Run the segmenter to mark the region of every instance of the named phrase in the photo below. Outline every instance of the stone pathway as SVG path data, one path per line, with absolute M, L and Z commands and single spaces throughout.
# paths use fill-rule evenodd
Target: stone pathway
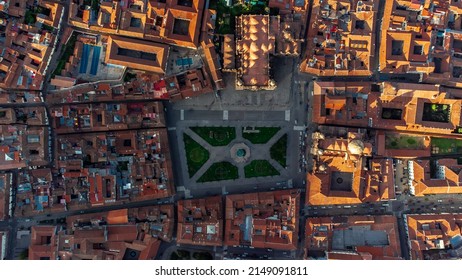
M 231 122 L 233 121 L 223 122 L 211 123 L 206 126 L 226 126 L 235 127 L 236 131 L 236 138 L 225 146 L 213 146 L 190 129 L 190 127 L 199 126 L 204 126 L 203 122 L 193 122 L 185 122 L 178 126 L 178 135 L 180 147 L 184 151 L 183 133 L 188 135 L 203 147 L 209 151 L 210 156 L 206 163 L 200 168 L 192 178 L 185 178 L 185 186 L 208 185 L 206 186 L 216 185 L 221 187 L 226 183 L 232 182 L 233 184 L 250 183 L 263 183 L 269 180 L 274 181 L 275 177 L 279 177 L 284 180 L 289 177 L 289 172 L 270 156 L 270 149 L 284 134 L 288 134 L 290 129 L 284 122 L 279 122 L 275 121 L 270 123 L 267 122 L 263 125 L 258 122 Z M 202 183 L 197 183 L 200 177 L 215 163 L 223 161 L 229 162 L 237 167 L 239 178 L 235 180 L 226 180 Z M 254 144 L 242 137 L 242 128 L 250 126 L 282 127 L 266 144 Z M 267 160 L 281 175 L 273 176 L 249 178 L 245 178 L 244 167 L 254 160 Z M 245 162 L 240 163 L 235 161 L 231 156 L 230 150 L 232 146 L 241 142 L 250 148 L 250 158 Z M 184 154 L 181 159 L 184 174 L 188 174 L 186 158 Z

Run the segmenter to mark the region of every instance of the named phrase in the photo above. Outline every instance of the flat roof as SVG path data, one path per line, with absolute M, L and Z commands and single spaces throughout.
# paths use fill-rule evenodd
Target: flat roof
M 386 232 L 382 230 L 372 230 L 367 226 L 353 226 L 347 229 L 338 230 L 334 230 L 333 235 L 333 239 L 332 250 L 342 250 L 351 249 L 357 246 L 388 246 L 389 244 L 388 236 Z

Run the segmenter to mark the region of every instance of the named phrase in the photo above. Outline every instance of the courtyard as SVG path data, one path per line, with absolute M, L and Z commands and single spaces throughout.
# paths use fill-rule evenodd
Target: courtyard
M 424 143 L 424 137 L 415 136 L 403 134 L 386 134 L 385 137 L 385 145 L 386 149 L 405 149 L 418 150 L 423 149 L 425 148 Z
M 209 152 L 198 143 L 192 139 L 189 135 L 185 134 L 184 133 L 183 137 L 185 144 L 186 153 L 188 166 L 188 173 L 191 178 L 206 162 L 209 158 Z
M 425 121 L 436 122 L 447 123 L 449 122 L 450 110 L 450 106 L 446 104 L 426 103 L 424 103 L 424 106 L 422 120 Z
M 432 154 L 458 154 L 462 152 L 462 140 L 447 138 L 440 138 L 432 137 L 431 140 Z

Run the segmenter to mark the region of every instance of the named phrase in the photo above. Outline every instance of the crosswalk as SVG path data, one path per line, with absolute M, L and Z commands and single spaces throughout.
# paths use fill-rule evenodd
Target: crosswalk
M 291 111 L 289 110 L 285 110 L 285 121 L 290 121 L 290 115 Z

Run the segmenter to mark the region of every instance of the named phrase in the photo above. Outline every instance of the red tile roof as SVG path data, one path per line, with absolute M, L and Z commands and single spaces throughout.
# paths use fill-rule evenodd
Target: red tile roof
M 398 231 L 398 227 L 396 217 L 390 216 L 339 216 L 335 217 L 329 217 L 307 218 L 305 231 L 306 237 L 305 243 L 306 249 L 306 257 L 311 258 L 319 251 L 326 253 L 327 259 L 372 259 L 376 260 L 397 259 L 401 259 L 401 252 Z M 379 239 L 383 239 L 381 244 L 379 241 L 376 245 L 367 245 L 368 240 L 362 240 L 369 235 L 375 235 L 374 243 Z M 351 237 L 346 237 L 341 231 L 358 231 Z M 348 249 L 342 249 L 345 245 L 345 238 L 348 238 Z M 379 238 L 382 234 L 386 235 Z

